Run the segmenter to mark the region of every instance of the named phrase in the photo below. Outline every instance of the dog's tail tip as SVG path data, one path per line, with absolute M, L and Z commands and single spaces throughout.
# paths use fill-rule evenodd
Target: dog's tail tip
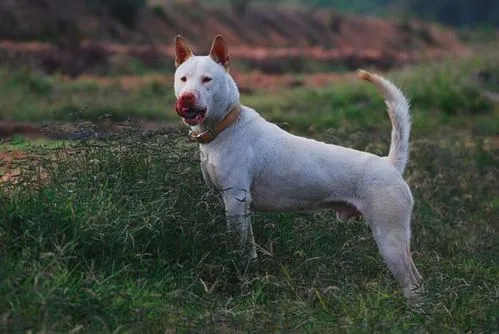
M 357 71 L 357 75 L 360 79 L 368 81 L 373 81 L 374 77 L 375 76 L 371 73 L 362 69 L 358 69 Z

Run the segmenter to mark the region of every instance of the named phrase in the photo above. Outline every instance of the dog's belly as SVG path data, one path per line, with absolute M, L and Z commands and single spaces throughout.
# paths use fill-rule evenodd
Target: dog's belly
M 251 208 L 258 211 L 272 212 L 275 211 L 286 211 L 290 212 L 295 211 L 307 211 L 324 208 L 336 211 L 336 216 L 339 221 L 347 221 L 353 218 L 358 219 L 362 217 L 362 215 L 354 205 L 345 201 L 317 200 L 309 200 L 301 198 L 287 196 L 281 197 L 276 196 L 270 192 L 253 191 L 252 192 L 252 201 Z
M 253 186 L 251 190 L 252 204 L 252 208 L 259 211 L 299 211 L 312 210 L 322 208 L 331 208 L 335 209 L 335 206 L 340 207 L 334 203 L 347 202 L 330 197 L 331 193 L 316 188 L 302 189 L 294 189 L 291 187 L 272 187 L 272 185 L 261 185 L 259 186 Z
M 323 206 L 318 203 L 314 201 L 309 201 L 301 199 L 294 199 L 290 198 L 280 199 L 264 196 L 260 196 L 256 194 L 252 194 L 252 201 L 251 208 L 260 211 L 300 211 L 317 209 L 323 207 Z

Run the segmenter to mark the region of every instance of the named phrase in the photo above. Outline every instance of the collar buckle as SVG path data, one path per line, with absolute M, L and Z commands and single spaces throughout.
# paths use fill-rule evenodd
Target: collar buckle
M 198 133 L 194 131 L 190 130 L 188 135 L 189 141 L 202 143 L 206 141 L 207 139 L 211 141 L 216 135 L 214 129 L 209 129 Z
M 201 144 L 205 144 L 209 143 L 215 139 L 218 135 L 221 132 L 236 120 L 239 115 L 241 111 L 240 105 L 237 105 L 229 111 L 229 112 L 221 122 L 217 124 L 214 128 L 210 128 L 199 133 L 195 132 L 197 131 L 190 130 L 188 136 L 189 141 L 196 142 Z

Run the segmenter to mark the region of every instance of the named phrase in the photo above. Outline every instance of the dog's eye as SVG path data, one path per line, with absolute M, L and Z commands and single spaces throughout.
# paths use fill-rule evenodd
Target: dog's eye
M 186 82 L 187 80 L 186 76 L 183 76 L 183 78 L 182 76 L 180 80 L 183 82 Z
M 202 83 L 207 83 L 211 81 L 213 79 L 209 77 L 203 77 L 202 79 Z

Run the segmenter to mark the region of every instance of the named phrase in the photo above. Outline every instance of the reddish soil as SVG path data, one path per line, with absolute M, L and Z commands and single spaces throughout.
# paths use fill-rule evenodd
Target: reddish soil
M 11 152 L 0 152 L 0 183 L 9 181 L 14 183 L 21 173 L 21 169 L 16 166 L 16 162 L 25 158 L 26 154 L 22 152 L 15 151 Z
M 0 41 L 0 61 L 12 66 L 35 66 L 49 73 L 60 72 L 75 76 L 87 73 L 103 75 L 111 67 L 129 62 L 133 58 L 140 59 L 148 68 L 173 68 L 171 44 L 175 35 L 180 33 L 186 37 L 196 52 L 203 53 L 208 51 L 212 37 L 219 33 L 224 34 L 230 45 L 233 58 L 245 63 L 251 68 L 267 73 L 283 73 L 292 71 L 306 63 L 314 62 L 332 64 L 349 69 L 365 66 L 374 66 L 385 69 L 425 59 L 461 54 L 469 52 L 459 41 L 451 30 L 414 21 L 400 23 L 393 21 L 339 14 L 332 10 L 289 9 L 272 7 L 250 6 L 245 15 L 239 16 L 226 7 L 215 8 L 203 6 L 200 1 L 167 1 L 162 9 L 145 8 L 140 12 L 134 29 L 129 29 L 103 13 L 90 12 L 83 4 L 83 0 L 66 1 L 62 0 L 49 0 L 29 1 L 0 2 Z M 35 40 L 51 39 L 55 44 L 17 41 Z
M 10 121 L 0 120 L 0 139 L 10 137 L 17 134 L 23 134 L 27 138 L 36 138 L 42 136 L 42 135 L 38 126 L 32 123 Z
M 146 7 L 140 11 L 134 29 L 129 29 L 105 13 L 88 10 L 84 0 L 23 0 L 15 1 L 9 0 L 0 2 L 0 28 L 0 38 L 9 39 L 37 40 L 51 38 L 68 43 L 79 40 L 92 40 L 123 43 L 148 44 L 152 42 L 171 43 L 176 34 L 181 33 L 201 51 L 207 51 L 212 37 L 219 33 L 224 34 L 231 44 L 237 46 L 258 46 L 268 48 L 294 47 L 307 48 L 314 46 L 329 49 L 365 49 L 394 50 L 421 49 L 431 45 L 441 48 L 452 49 L 460 45 L 451 31 L 415 22 L 395 22 L 364 17 L 341 15 L 333 10 L 302 9 L 251 5 L 243 15 L 238 15 L 227 6 L 213 7 L 203 5 L 201 1 L 156 1 L 161 7 Z
M 336 73 L 332 72 L 326 73 L 319 73 L 309 74 L 298 77 L 293 74 L 267 74 L 257 71 L 246 72 L 237 70 L 236 67 L 230 71 L 242 93 L 252 93 L 256 91 L 274 92 L 285 89 L 295 87 L 305 87 L 312 88 L 323 87 L 338 81 L 355 77 L 355 72 Z M 173 85 L 173 75 L 169 74 L 133 75 L 116 76 L 111 78 L 85 74 L 76 79 L 79 82 L 89 82 L 96 83 L 102 86 L 118 85 L 127 91 L 137 90 L 153 82 L 165 85 Z M 61 79 L 69 82 L 76 80 L 67 76 Z M 0 121 L 0 135 L 2 130 Z

